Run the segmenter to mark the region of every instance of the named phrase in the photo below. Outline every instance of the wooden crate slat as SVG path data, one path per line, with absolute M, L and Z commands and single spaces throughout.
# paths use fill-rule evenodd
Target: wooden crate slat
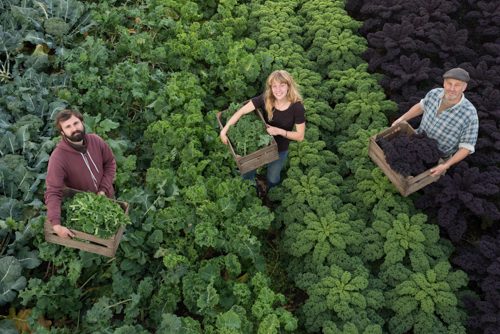
M 412 177 L 411 178 L 411 182 L 414 183 L 418 183 L 423 180 L 426 179 L 428 179 L 431 175 L 430 169 L 416 176 Z
M 121 225 L 116 234 L 113 238 L 114 239 L 114 243 L 113 248 L 112 255 L 113 257 L 116 252 L 117 248 L 118 248 L 122 237 L 125 229 L 125 227 Z
M 406 190 L 403 183 L 403 179 L 400 175 L 395 172 L 390 168 L 385 160 L 385 157 L 381 156 L 373 151 L 369 149 L 369 154 L 372 159 L 375 163 L 383 172 L 389 179 L 399 192 L 402 193 Z
M 410 194 L 417 191 L 430 184 L 434 182 L 439 178 L 430 176 L 426 178 L 423 178 L 420 182 L 409 184 L 409 186 L 407 190 L 408 194 Z
M 71 229 L 75 236 L 77 238 L 90 241 L 104 246 L 109 247 L 113 246 L 114 242 L 113 237 L 110 238 L 112 239 L 107 239 L 99 238 L 99 237 L 76 230 Z
M 277 160 L 279 156 L 277 152 L 277 147 L 269 146 L 265 148 L 252 153 L 253 154 L 242 157 L 237 160 L 241 174 L 244 174 L 252 170 L 254 170 L 270 162 Z
M 63 246 L 77 249 L 110 257 L 114 257 L 114 249 L 102 245 L 98 245 L 82 241 L 69 238 L 62 238 L 56 235 L 49 232 L 45 234 L 45 240 L 52 243 L 58 244 Z

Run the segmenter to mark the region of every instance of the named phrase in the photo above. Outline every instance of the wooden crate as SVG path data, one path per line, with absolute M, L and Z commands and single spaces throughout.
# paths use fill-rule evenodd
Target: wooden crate
M 271 162 L 279 159 L 277 144 L 274 138 L 273 138 L 271 143 L 267 146 L 249 154 L 244 156 L 241 156 L 236 153 L 229 139 L 228 146 L 231 153 L 235 160 L 241 174 L 244 174 L 248 172 L 256 169 Z M 222 112 L 217 112 L 217 120 L 221 130 L 223 126 L 221 118 Z M 255 111 L 265 125 L 264 118 L 259 110 Z
M 74 248 L 89 252 L 98 254 L 109 257 L 114 257 L 115 254 L 120 242 L 125 229 L 122 225 L 113 236 L 107 239 L 101 238 L 96 236 L 72 229 L 71 230 L 76 236 L 72 238 L 63 238 L 58 236 L 54 231 L 50 223 L 47 219 L 44 224 L 44 233 L 46 241 L 72 248 Z M 74 189 L 66 188 L 63 192 L 63 198 L 70 198 L 80 191 Z M 119 204 L 127 215 L 128 213 L 129 206 L 127 202 L 112 200 Z
M 402 132 L 411 135 L 415 134 L 415 130 L 406 122 L 401 122 L 394 126 L 383 131 L 378 134 L 371 137 L 369 141 L 369 155 L 376 165 L 379 166 L 384 173 L 390 180 L 398 190 L 405 197 L 438 180 L 440 176 L 430 176 L 430 169 L 416 176 L 409 176 L 405 177 L 391 169 L 391 168 L 387 162 L 383 151 L 377 143 L 377 140 L 381 138 L 389 139 L 395 136 L 397 133 Z

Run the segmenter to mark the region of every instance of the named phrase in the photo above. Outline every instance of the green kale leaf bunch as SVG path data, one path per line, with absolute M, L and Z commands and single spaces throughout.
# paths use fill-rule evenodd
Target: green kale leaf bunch
M 115 234 L 120 226 L 132 224 L 129 218 L 119 204 L 106 197 L 90 192 L 80 192 L 64 203 L 63 210 L 65 213 L 67 227 L 103 238 L 109 238 Z
M 243 156 L 247 155 L 270 144 L 273 138 L 271 135 L 267 134 L 263 121 L 254 115 L 248 115 L 239 119 L 237 123 L 230 127 L 229 132 L 229 136 L 237 154 Z

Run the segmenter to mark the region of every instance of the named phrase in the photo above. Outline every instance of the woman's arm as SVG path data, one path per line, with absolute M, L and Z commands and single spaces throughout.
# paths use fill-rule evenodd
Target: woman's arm
M 269 126 L 268 125 L 267 130 L 268 134 L 272 135 L 274 136 L 279 135 L 290 140 L 299 141 L 299 142 L 303 140 L 305 135 L 305 122 L 300 124 L 295 124 L 295 131 L 288 131 L 277 127 Z
M 228 141 L 227 135 L 227 131 L 228 131 L 230 126 L 235 124 L 242 116 L 251 112 L 255 110 L 255 106 L 251 100 L 233 114 L 227 122 L 223 128 L 220 133 L 220 138 L 223 143 L 227 145 Z

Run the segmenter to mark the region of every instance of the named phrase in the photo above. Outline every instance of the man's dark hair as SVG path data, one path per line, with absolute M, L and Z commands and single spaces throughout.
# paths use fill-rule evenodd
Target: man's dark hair
M 60 131 L 62 131 L 62 129 L 60 123 L 65 121 L 69 119 L 73 116 L 77 117 L 79 120 L 83 122 L 83 117 L 81 113 L 77 111 L 69 109 L 65 109 L 63 110 L 62 110 L 56 115 L 54 124 L 56 128 Z

